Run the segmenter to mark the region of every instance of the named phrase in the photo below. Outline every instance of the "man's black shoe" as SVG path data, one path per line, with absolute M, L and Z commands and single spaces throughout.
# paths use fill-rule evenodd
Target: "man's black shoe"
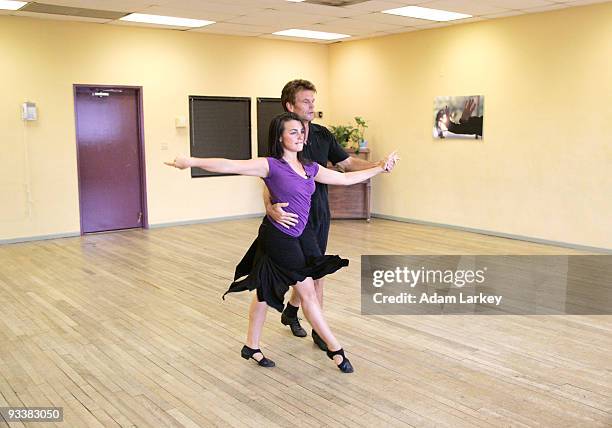
M 312 337 L 315 344 L 323 351 L 328 351 L 327 345 L 326 344 L 321 337 L 317 334 L 315 330 L 312 330 Z
M 283 312 L 281 316 L 281 324 L 290 326 L 293 335 L 299 337 L 306 337 L 307 333 L 300 324 L 298 316 L 293 318 L 289 317 Z

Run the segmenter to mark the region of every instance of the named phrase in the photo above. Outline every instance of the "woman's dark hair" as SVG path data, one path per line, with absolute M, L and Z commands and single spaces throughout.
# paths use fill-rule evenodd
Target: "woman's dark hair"
M 289 112 L 284 112 L 273 118 L 270 124 L 268 142 L 268 152 L 271 157 L 278 159 L 282 159 L 284 153 L 284 149 L 281 141 L 285 125 L 286 122 L 296 120 L 303 126 L 303 124 L 299 117 L 295 113 Z M 309 164 L 312 162 L 303 155 L 303 152 L 298 152 L 297 157 L 302 164 Z
M 448 114 L 447 108 L 443 108 L 438 111 L 436 115 L 435 122 L 435 127 L 439 138 L 444 138 L 444 135 L 442 130 L 440 126 L 440 122 L 442 118 L 445 114 Z

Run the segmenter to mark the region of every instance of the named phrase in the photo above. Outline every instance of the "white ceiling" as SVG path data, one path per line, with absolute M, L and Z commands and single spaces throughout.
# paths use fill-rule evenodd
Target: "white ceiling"
M 396 0 L 372 0 L 346 7 L 335 7 L 304 3 L 295 3 L 284 0 L 41 0 L 37 3 L 102 10 L 163 15 L 216 21 L 216 23 L 199 29 L 181 30 L 186 31 L 293 40 L 314 41 L 310 39 L 300 39 L 270 35 L 274 32 L 293 28 L 349 34 L 353 37 L 343 40 L 353 40 L 456 24 L 523 14 L 534 13 L 595 3 L 601 3 L 610 0 L 414 0 L 410 1 Z M 379 11 L 413 5 L 470 14 L 472 18 L 443 23 L 383 14 Z M 120 21 L 14 11 L 0 11 L 1 15 L 27 16 L 40 18 L 95 22 L 103 24 L 160 27 L 155 25 L 131 23 Z M 317 41 L 317 43 L 333 43 L 329 41 Z

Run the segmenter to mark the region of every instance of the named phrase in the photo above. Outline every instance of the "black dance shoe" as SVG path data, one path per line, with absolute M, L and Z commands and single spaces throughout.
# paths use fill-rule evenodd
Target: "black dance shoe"
M 340 370 L 344 373 L 353 373 L 354 371 L 353 367 L 348 359 L 344 354 L 344 350 L 342 348 L 336 351 L 329 351 L 329 350 L 326 352 L 328 357 L 333 360 L 333 357 L 337 355 L 341 355 L 343 359 L 341 363 L 337 365 Z
M 251 358 L 257 362 L 259 366 L 266 367 L 275 367 L 275 363 L 269 359 L 264 356 L 260 349 L 253 349 L 245 345 L 241 351 L 241 357 L 247 360 Z M 258 361 L 252 356 L 257 353 L 262 353 L 262 359 Z
M 301 337 L 306 337 L 307 333 L 300 324 L 298 317 L 289 317 L 283 312 L 281 316 L 281 323 L 286 326 L 290 326 L 291 331 L 294 336 Z
M 315 330 L 312 330 L 312 334 L 313 342 L 323 351 L 328 351 L 327 345 L 326 344 L 321 337 L 317 334 Z

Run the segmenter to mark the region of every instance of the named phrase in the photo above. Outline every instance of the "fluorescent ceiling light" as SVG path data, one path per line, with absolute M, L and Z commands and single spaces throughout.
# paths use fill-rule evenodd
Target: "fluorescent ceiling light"
M 332 33 L 316 31 L 305 30 L 297 29 L 290 29 L 272 33 L 276 35 L 306 38 L 325 40 L 333 40 L 350 37 L 350 35 L 336 33 Z
M 27 4 L 27 2 L 21 1 L 4 0 L 0 0 L 0 9 L 5 10 L 17 10 L 21 8 L 25 5 Z
M 409 7 L 404 7 L 382 11 L 382 13 L 410 17 L 435 21 L 448 21 L 472 17 L 472 15 L 465 14 L 441 10 L 414 6 L 407 6 Z
M 185 18 L 173 17 L 157 15 L 151 15 L 145 14 L 133 13 L 120 18 L 120 20 L 124 21 L 155 24 L 182 27 L 201 27 L 216 23 L 213 21 L 201 20 Z

